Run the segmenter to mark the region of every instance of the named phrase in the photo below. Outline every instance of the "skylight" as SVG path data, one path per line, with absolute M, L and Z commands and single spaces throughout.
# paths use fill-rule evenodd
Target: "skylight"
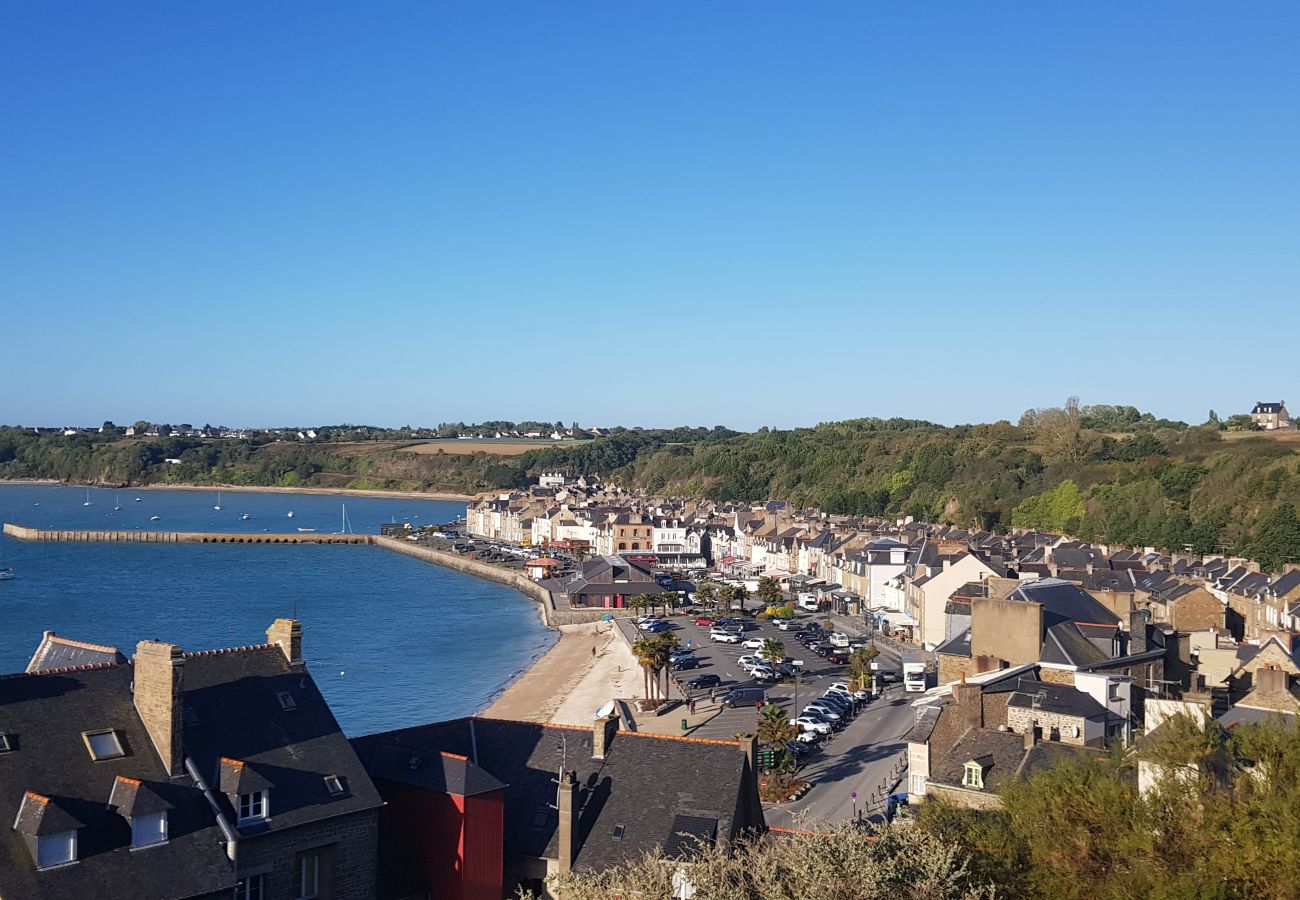
M 113 730 L 105 730 L 94 732 L 83 732 L 83 737 L 93 760 L 98 761 L 123 757 L 125 754 L 117 732 Z
M 331 796 L 338 796 L 343 794 L 345 790 L 342 780 L 338 775 L 327 775 L 324 779 L 325 786 Z
M 13 749 L 13 746 L 10 735 L 4 733 L 0 733 L 0 753 L 9 751 Z
M 621 840 L 625 833 L 625 824 L 618 824 L 614 826 L 612 834 L 613 839 L 617 840 Z
M 191 726 L 197 724 L 198 720 L 197 714 L 192 707 L 187 706 L 183 708 L 182 717 L 184 726 Z
M 277 695 L 281 709 L 288 711 L 296 708 L 296 701 L 290 693 L 286 692 L 281 692 Z

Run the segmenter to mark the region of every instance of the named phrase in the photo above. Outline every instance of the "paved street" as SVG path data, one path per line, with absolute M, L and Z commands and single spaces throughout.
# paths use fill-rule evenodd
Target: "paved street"
M 909 700 L 898 684 L 887 695 L 868 702 L 851 723 L 808 756 L 800 774 L 814 785 L 804 797 L 794 803 L 766 807 L 768 824 L 792 828 L 809 821 L 837 821 L 851 818 L 855 809 L 852 791 L 858 792 L 857 807 L 867 815 L 880 810 L 870 808 L 873 794 L 893 788 L 893 778 L 907 748 L 901 739 L 915 720 Z M 793 713 L 822 694 L 832 682 L 845 680 L 844 667 L 832 665 L 804 648 L 793 635 L 767 622 L 750 622 L 744 638 L 776 638 L 782 641 L 789 656 L 804 663 L 801 678 L 764 686 L 768 701 L 779 703 Z M 669 618 L 680 645 L 695 647 L 701 666 L 673 674 L 682 682 L 709 671 L 723 679 L 716 692 L 719 699 L 729 688 L 756 685 L 737 664 L 739 656 L 757 651 L 737 644 L 711 643 L 708 627 L 695 625 L 693 615 Z M 728 710 L 709 700 L 707 690 L 695 692 L 697 714 L 688 716 L 684 707 L 669 713 L 671 733 L 681 733 L 677 723 L 685 716 L 698 724 L 689 731 L 692 736 L 730 740 L 739 732 L 752 732 L 756 726 L 756 710 L 752 705 Z M 898 671 L 901 662 L 891 650 L 882 649 L 877 661 L 884 667 Z M 640 636 L 633 621 L 619 620 L 619 626 L 631 641 Z M 825 616 L 804 613 L 795 623 L 825 622 Z

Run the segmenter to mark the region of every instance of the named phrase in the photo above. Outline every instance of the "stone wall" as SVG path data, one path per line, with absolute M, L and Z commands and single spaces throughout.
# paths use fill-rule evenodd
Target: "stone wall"
M 198 532 L 144 531 L 57 530 L 36 529 L 5 522 L 2 533 L 16 539 L 41 542 L 114 543 L 204 543 L 233 544 L 324 544 L 370 545 L 375 541 L 371 535 L 348 534 L 344 535 L 307 533 L 259 534 Z
M 332 900 L 373 900 L 377 893 L 378 810 L 342 816 L 309 825 L 239 840 L 237 856 L 237 873 L 239 877 L 263 873 L 266 879 L 266 900 L 292 900 L 295 854 L 328 846 L 333 848 Z
M 1003 807 L 1001 799 L 995 794 L 931 782 L 927 786 L 927 798 L 936 798 L 956 806 L 979 810 L 997 810 Z
M 1018 733 L 1024 734 L 1037 724 L 1044 739 L 1058 741 L 1063 744 L 1078 746 L 1084 746 L 1086 742 L 1085 720 L 1078 717 L 1049 712 L 1041 709 L 1018 707 L 1007 707 L 1007 724 L 1010 729 Z M 1052 732 L 1053 728 L 1057 729 L 1054 736 Z M 1077 726 L 1078 734 L 1073 733 Z

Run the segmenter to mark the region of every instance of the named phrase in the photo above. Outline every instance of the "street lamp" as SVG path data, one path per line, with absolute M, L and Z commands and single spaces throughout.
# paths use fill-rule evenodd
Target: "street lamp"
M 853 804 L 853 821 L 856 822 L 857 820 L 857 809 L 856 802 L 858 795 L 856 791 L 851 791 L 851 797 Z

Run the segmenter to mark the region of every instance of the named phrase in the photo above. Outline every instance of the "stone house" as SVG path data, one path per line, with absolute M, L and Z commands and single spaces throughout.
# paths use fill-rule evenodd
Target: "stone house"
M 1264 430 L 1284 430 L 1292 428 L 1293 424 L 1284 400 L 1276 402 L 1270 402 L 1260 401 L 1255 404 L 1250 415 L 1253 424 Z
M 0 821 L 14 824 L 0 840 L 0 896 L 49 899 L 107 896 L 105 890 L 128 890 L 137 897 L 364 900 L 375 897 L 379 796 L 303 663 L 299 623 L 280 618 L 268 630 L 265 645 L 187 653 L 171 643 L 141 641 L 130 664 L 113 660 L 0 678 Z

